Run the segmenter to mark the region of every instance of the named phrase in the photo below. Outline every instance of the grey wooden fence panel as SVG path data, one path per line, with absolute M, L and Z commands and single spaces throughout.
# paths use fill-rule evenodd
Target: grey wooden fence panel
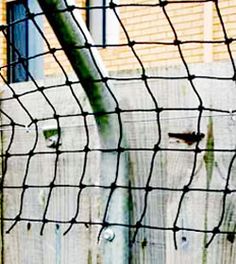
M 5 263 L 103 263 L 103 256 L 97 243 L 98 226 L 87 228 L 77 225 L 65 236 L 62 235 L 67 226 L 63 225 L 47 224 L 43 236 L 39 235 L 41 225 L 36 223 L 27 226 L 27 222 L 20 222 L 10 233 L 4 235 L 5 253 Z M 236 262 L 235 245 L 226 235 L 217 235 L 208 249 L 204 249 L 204 243 L 210 239 L 210 234 L 182 231 L 177 233 L 178 250 L 174 249 L 173 232 L 140 228 L 132 249 L 132 263 L 217 263 L 232 263 Z M 195 192 L 185 194 L 177 224 L 179 227 L 212 230 L 218 223 L 222 210 L 222 193 Z M 181 188 L 188 183 L 193 168 L 194 152 L 168 152 L 162 151 L 156 154 L 150 185 L 157 187 Z M 229 165 L 234 153 L 230 152 L 203 152 L 198 154 L 192 188 L 206 188 L 208 183 L 211 189 L 224 189 Z M 214 148 L 234 149 L 236 140 L 236 122 L 230 114 L 211 112 L 204 112 L 201 122 L 201 132 L 206 134 L 200 143 L 200 148 L 208 148 L 209 139 L 214 140 Z M 129 147 L 152 148 L 159 138 L 155 113 L 146 112 L 122 113 L 123 125 Z M 160 106 L 165 108 L 186 107 L 198 107 L 199 103 L 187 80 L 149 80 L 148 83 Z M 146 214 L 142 223 L 148 225 L 160 227 L 173 227 L 181 192 L 154 190 L 149 193 Z M 195 147 L 167 135 L 172 132 L 180 133 L 197 131 L 197 123 L 198 111 L 163 111 L 160 116 L 161 124 L 161 148 L 193 149 Z M 229 111 L 235 109 L 236 95 L 234 82 L 195 79 L 194 82 L 205 106 Z M 115 83 L 114 92 L 122 109 L 149 109 L 154 105 L 142 81 L 120 82 Z M 53 193 L 48 212 L 48 217 L 69 220 L 75 211 L 77 190 L 71 189 L 56 189 Z M 82 149 L 86 141 L 82 118 L 61 118 L 62 134 L 62 149 Z M 81 176 L 84 153 L 78 154 L 64 154 L 59 157 L 57 183 L 77 184 Z M 48 185 L 53 177 L 55 155 L 32 156 L 27 184 Z M 139 187 L 145 186 L 149 175 L 152 152 L 139 151 L 130 153 L 130 162 L 132 174 L 130 176 L 131 184 Z M 104 209 L 100 206 L 98 189 L 88 188 L 83 191 L 79 220 L 101 221 Z M 42 217 L 48 190 L 35 188 L 26 191 L 22 216 L 27 218 Z M 69 91 L 67 86 L 46 92 L 59 114 L 78 113 L 79 109 Z M 5 185 L 21 185 L 26 165 L 26 157 L 13 157 L 9 159 Z M 36 118 L 52 115 L 52 111 L 38 92 L 21 98 Z M 231 66 L 224 63 L 204 65 L 191 65 L 191 71 L 197 75 L 232 76 Z M 27 151 L 33 145 L 35 133 L 33 129 L 28 133 L 24 128 L 16 131 L 14 142 L 11 149 L 13 153 Z M 17 216 L 21 189 L 5 189 L 4 194 L 5 201 L 4 217 Z M 99 184 L 99 152 L 90 153 L 84 182 L 88 184 Z M 221 231 L 234 230 L 236 218 L 235 209 L 235 195 L 233 193 L 227 197 L 225 218 L 221 227 Z M 132 190 L 132 202 L 131 223 L 135 224 L 139 219 L 144 209 L 144 190 Z M 3 102 L 2 108 L 18 122 L 27 124 L 30 120 L 14 100 Z M 148 75 L 182 76 L 186 74 L 183 68 L 177 67 L 150 69 Z M 89 119 L 90 147 L 98 147 L 99 143 L 93 119 Z M 41 129 L 36 151 L 48 151 Z M 81 99 L 85 108 L 90 110 L 82 90 L 76 85 L 73 89 Z M 14 86 L 18 92 L 33 89 L 29 83 Z M 235 190 L 235 165 L 233 165 L 229 187 Z M 115 76 L 139 76 L 139 72 L 111 73 Z M 11 131 L 4 131 L 4 148 L 7 144 Z M 40 124 L 40 128 L 56 124 L 48 121 Z M 6 221 L 3 226 L 6 231 L 9 227 L 10 223 Z M 60 83 L 59 78 L 49 82 Z M 9 95 L 9 91 L 5 91 L 3 97 Z M 4 116 L 2 122 L 7 122 Z M 135 234 L 132 228 L 131 235 Z
M 41 224 L 32 222 L 21 222 L 8 234 L 4 235 L 5 255 L 5 263 L 79 263 L 96 263 L 99 258 L 99 251 L 96 240 L 98 227 L 73 226 L 72 231 L 63 237 L 63 233 L 69 225 L 46 224 L 43 236 L 40 236 Z M 48 208 L 47 218 L 62 221 L 70 221 L 76 212 L 78 188 L 54 188 Z M 56 154 L 34 155 L 30 162 L 26 184 L 35 185 L 49 185 L 53 178 Z M 84 158 L 84 153 L 66 154 L 59 156 L 56 184 L 69 184 L 74 185 L 79 184 L 82 173 Z M 62 150 L 67 149 L 72 150 L 83 149 L 86 139 L 82 117 L 60 118 L 60 125 L 62 129 Z M 41 219 L 45 208 L 49 188 L 28 188 L 25 193 L 21 218 L 32 219 Z M 80 110 L 67 88 L 60 88 L 56 90 L 51 90 L 45 93 L 55 107 L 58 114 L 77 114 Z M 80 215 L 77 221 L 99 221 L 99 195 L 97 190 L 88 189 L 81 194 Z M 11 157 L 8 162 L 8 168 L 5 178 L 5 185 L 11 185 L 21 186 L 25 174 L 27 157 Z M 33 93 L 21 100 L 34 118 L 52 117 L 53 111 L 39 93 Z M 35 138 L 35 130 L 33 126 L 28 129 L 17 129 L 10 152 L 15 153 L 26 153 L 32 148 Z M 16 217 L 20 206 L 20 196 L 22 189 L 7 189 L 4 193 L 4 217 Z M 84 180 L 84 184 L 99 184 L 99 153 L 90 153 L 88 157 L 88 163 L 94 166 L 87 166 Z M 26 125 L 30 123 L 29 119 L 17 102 L 13 100 L 3 104 L 3 108 L 15 121 Z M 35 151 L 47 152 L 53 150 L 46 147 L 46 142 L 42 132 L 44 128 L 56 125 L 54 121 L 38 122 L 39 130 L 39 139 Z M 91 147 L 98 146 L 98 139 L 93 120 L 89 121 L 91 137 L 90 142 Z M 13 85 L 16 93 L 22 93 L 31 89 L 32 84 Z M 9 129 L 4 132 L 5 147 L 7 146 L 12 131 Z M 5 221 L 4 226 L 6 231 L 12 223 Z M 3 117 L 2 123 L 9 122 Z M 76 92 L 81 90 L 77 84 Z M 10 95 L 6 90 L 4 96 Z

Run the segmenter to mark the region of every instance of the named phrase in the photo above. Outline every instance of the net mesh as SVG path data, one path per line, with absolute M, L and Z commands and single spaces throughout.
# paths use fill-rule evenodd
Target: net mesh
M 64 233 L 72 232 L 73 226 L 78 225 L 89 227 L 94 225 L 99 226 L 100 231 L 110 226 L 124 227 L 130 230 L 130 245 L 137 243 L 152 243 L 151 239 L 139 241 L 139 234 L 148 230 L 155 230 L 173 235 L 174 245 L 178 247 L 177 234 L 199 233 L 204 235 L 204 246 L 208 247 L 214 240 L 216 236 L 223 235 L 233 242 L 236 224 L 227 229 L 224 223 L 230 217 L 228 211 L 231 203 L 233 207 L 232 197 L 236 190 L 233 183 L 235 155 L 235 138 L 228 143 L 214 146 L 212 120 L 218 116 L 227 118 L 234 122 L 235 109 L 227 105 L 220 107 L 213 103 L 206 106 L 201 89 L 206 81 L 216 86 L 218 91 L 223 83 L 227 87 L 223 93 L 224 98 L 231 97 L 231 88 L 235 89 L 236 71 L 232 48 L 236 40 L 227 31 L 218 1 L 184 1 L 162 1 L 155 3 L 144 1 L 140 3 L 116 3 L 112 1 L 104 8 L 113 12 L 119 24 L 120 31 L 124 36 L 122 43 L 106 44 L 106 48 L 117 49 L 125 47 L 138 70 L 131 76 L 115 74 L 104 77 L 99 68 L 100 78 L 92 81 L 105 84 L 117 103 L 114 111 L 93 113 L 80 86 L 80 81 L 69 71 L 62 55 L 63 49 L 57 45 L 52 45 L 36 18 L 45 17 L 43 12 L 34 13 L 25 5 L 26 17 L 0 26 L 0 35 L 5 38 L 9 46 L 17 55 L 17 60 L 0 67 L 0 76 L 5 89 L 1 99 L 2 177 L 1 181 L 2 201 L 14 194 L 18 197 L 15 202 L 15 209 L 7 213 L 2 202 L 1 219 L 8 234 L 21 222 L 32 223 L 36 222 L 41 224 L 41 235 L 46 226 L 52 224 L 65 225 Z M 189 39 L 180 38 L 174 22 L 174 18 L 169 15 L 168 8 L 182 8 L 192 4 L 203 6 L 210 3 L 214 6 L 220 27 L 220 38 L 216 40 Z M 136 8 L 150 9 L 159 11 L 172 32 L 171 40 L 155 41 L 139 41 L 132 37 L 126 26 L 121 14 L 124 7 L 131 12 Z M 197 44 L 207 46 L 220 46 L 227 51 L 227 67 L 229 74 L 222 70 L 223 74 L 198 74 L 194 72 L 194 66 L 189 64 L 183 47 Z M 173 75 L 165 74 L 169 71 L 154 73 L 146 67 L 139 50 L 141 46 L 150 50 L 150 47 L 170 47 L 177 51 L 182 70 L 176 73 L 172 70 Z M 8 37 L 9 30 L 22 21 L 31 21 L 44 42 L 44 51 L 25 58 Z M 206 201 L 213 197 L 218 197 L 215 202 L 218 212 L 211 226 L 204 222 L 200 227 L 194 223 L 181 223 L 182 216 L 187 210 L 187 201 L 198 198 L 202 195 Z M 113 115 L 119 121 L 117 146 L 104 149 L 99 147 L 94 117 L 100 115 Z M 128 191 L 130 199 L 130 218 L 128 223 L 110 222 L 107 217 L 113 194 L 120 189 Z M 187 86 L 194 99 L 186 104 L 165 104 L 161 94 L 164 83 L 171 83 L 179 89 L 177 82 Z M 31 60 L 50 57 L 53 68 L 58 68 L 60 77 L 54 82 L 50 78 L 44 84 L 33 75 L 28 66 Z M 99 182 L 99 167 L 96 163 L 101 153 L 115 153 L 118 158 L 112 181 L 105 184 Z M 130 164 L 134 158 L 133 170 L 139 171 L 139 179 L 130 176 L 127 186 L 120 184 L 118 174 L 120 157 L 125 154 L 130 154 Z M 105 205 L 98 218 L 83 216 L 85 203 L 102 190 L 104 191 Z M 5 70 L 21 64 L 30 82 L 29 86 L 11 84 L 5 74 Z M 132 86 L 131 98 L 139 89 L 149 102 L 137 107 L 135 103 L 128 105 L 119 101 L 122 93 L 126 95 L 127 91 L 121 90 L 119 85 Z M 41 206 L 36 218 L 32 216 L 33 212 L 28 209 L 35 204 L 34 190 L 41 195 Z M 203 185 L 197 185 L 198 173 L 201 159 L 205 161 L 206 173 Z M 181 163 L 182 168 L 175 172 L 184 175 L 184 180 L 175 183 L 171 162 Z M 70 5 L 65 2 L 67 7 L 59 12 L 72 12 L 77 9 L 84 12 L 90 7 Z M 221 186 L 212 183 L 212 170 L 222 171 Z M 195 129 L 191 132 L 175 131 L 178 122 L 183 127 L 190 122 Z M 59 206 L 51 200 L 72 190 L 73 194 L 69 195 Z M 94 46 L 99 48 L 105 44 L 91 44 L 84 43 L 84 46 L 68 47 L 72 49 L 90 49 Z M 162 174 L 166 174 L 168 169 L 171 176 L 164 183 L 156 180 Z M 221 168 L 214 160 L 221 154 L 226 158 Z M 66 216 L 55 211 L 55 206 L 61 212 L 69 207 L 73 207 Z M 175 201 L 169 209 L 167 195 L 173 195 Z M 75 107 L 70 108 L 56 95 L 61 93 L 64 100 Z M 74 176 L 70 176 L 69 166 L 75 169 Z M 180 143 L 180 147 L 175 144 L 165 144 L 171 140 Z M 217 99 L 216 90 L 212 95 L 218 103 L 223 98 Z M 181 235 L 182 243 L 186 242 L 187 235 Z M 133 143 L 135 133 L 139 133 L 137 142 Z M 149 205 L 158 206 L 156 214 Z M 127 133 L 127 145 L 121 143 Z M 167 128 L 173 120 L 172 132 Z M 163 222 L 154 220 L 162 215 Z M 171 95 L 176 90 L 170 89 L 169 100 Z M 37 178 L 31 168 L 36 168 Z M 90 9 L 102 9 L 100 5 Z M 162 164 L 163 156 L 168 163 Z M 153 84 L 159 84 L 159 89 L 155 88 Z M 167 222 L 168 214 L 173 216 Z M 109 87 L 112 82 L 115 88 Z M 201 144 L 205 139 L 206 145 Z M 228 142 L 223 136 L 223 141 Z

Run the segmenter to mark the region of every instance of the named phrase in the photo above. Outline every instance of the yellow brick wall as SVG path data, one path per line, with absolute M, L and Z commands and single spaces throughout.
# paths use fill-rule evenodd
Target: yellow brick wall
M 126 7 L 124 8 L 120 8 L 120 17 L 129 35 L 130 39 L 139 42 L 170 42 L 174 40 L 174 34 L 161 8 L 159 7 Z M 180 3 L 177 5 L 169 5 L 165 8 L 174 25 L 180 40 L 185 40 L 202 39 L 203 25 L 203 5 L 195 4 L 190 4 L 186 5 Z M 133 47 L 141 59 L 145 67 L 149 67 L 156 66 L 162 63 L 180 63 L 180 57 L 176 46 L 158 45 L 138 45 L 138 44 Z M 108 48 L 101 51 L 103 57 L 110 70 L 122 70 L 129 68 L 140 67 L 129 47 L 124 47 L 120 48 Z M 184 55 L 188 57 L 188 62 L 200 62 L 202 59 L 202 45 L 196 44 L 190 44 L 182 47 Z M 127 39 L 121 30 L 121 43 L 127 43 Z M 128 2 L 124 0 L 120 2 Z
M 7 64 L 7 56 L 6 58 L 7 50 L 6 43 L 5 38 L 4 38 L 2 33 L 0 31 L 0 67 L 1 67 Z M 6 24 L 6 6 L 5 1 L 0 1 L 0 24 Z M 1 71 L 1 73 L 4 75 L 2 76 L 6 76 L 6 68 L 2 68 Z
M 228 1 L 219 1 L 220 10 L 224 23 L 229 38 L 235 38 L 236 36 L 236 2 L 231 0 L 226 0 Z M 229 59 L 229 56 L 227 50 L 226 45 L 220 44 L 218 45 L 214 45 L 214 60 L 220 60 Z M 216 10 L 214 8 L 214 19 L 213 36 L 215 40 L 222 39 L 224 35 L 223 34 L 222 27 L 218 17 L 217 14 Z M 235 42 L 230 45 L 231 47 L 232 52 L 235 58 L 236 58 L 236 42 Z
M 136 7 L 124 6 L 119 8 L 119 15 L 128 33 L 129 37 L 132 41 L 138 42 L 134 47 L 136 53 L 139 57 L 145 67 L 154 67 L 163 64 L 179 64 L 181 61 L 177 46 L 170 45 L 152 44 L 145 45 L 141 42 L 170 42 L 174 40 L 174 35 L 161 7 Z M 188 41 L 209 39 L 204 34 L 204 25 L 207 26 L 212 33 L 213 40 L 219 40 L 224 38 L 222 29 L 217 12 L 213 3 L 211 3 L 212 14 L 212 23 L 206 20 L 206 11 L 204 2 L 201 3 L 197 2 L 188 3 L 168 4 L 165 9 L 173 24 L 176 30 L 178 37 L 181 41 Z M 100 52 L 107 68 L 112 71 L 116 71 L 128 69 L 141 68 L 130 47 L 124 46 L 120 47 L 108 47 L 104 49 L 100 49 Z M 185 58 L 188 63 L 204 62 L 204 52 L 212 52 L 212 58 L 217 61 L 227 59 L 230 58 L 225 44 L 217 44 L 211 45 L 213 50 L 205 48 L 208 46 L 201 43 L 190 43 L 181 45 L 181 49 Z M 220 10 L 228 36 L 232 38 L 236 36 L 236 2 L 231 0 L 219 0 Z M 51 55 L 44 56 L 44 70 L 46 76 L 62 74 L 60 69 Z M 44 28 L 44 32 L 49 42 L 51 47 L 60 47 L 53 33 L 45 18 Z M 0 66 L 6 65 L 6 43 L 1 33 L 0 40 Z M 0 1 L 0 24 L 6 24 L 6 0 Z M 62 51 L 56 53 L 57 57 L 68 72 L 72 70 Z M 121 27 L 120 26 L 120 44 L 127 44 L 127 39 Z M 231 47 L 233 55 L 236 53 L 236 43 L 232 43 Z M 85 6 L 85 0 L 77 0 L 77 4 L 80 6 Z M 120 4 L 126 4 L 132 2 L 128 0 L 120 0 Z M 153 1 L 140 0 L 135 3 L 150 3 Z M 86 16 L 84 11 L 83 16 Z M 45 45 L 45 51 L 47 50 Z
M 54 57 L 50 54 L 44 57 L 44 64 L 45 72 L 44 70 L 45 76 L 46 76 L 63 74 L 62 70 L 61 70 L 59 65 L 55 61 Z M 45 36 L 49 42 L 50 46 L 53 48 L 61 48 L 61 47 L 56 38 L 50 26 L 45 19 L 44 26 L 44 32 Z M 66 57 L 63 51 L 58 51 L 54 54 L 66 72 L 72 72 L 72 69 L 69 62 Z M 76 0 L 76 4 L 79 6 L 84 7 L 85 5 L 85 0 Z M 45 52 L 49 50 L 47 48 L 45 45 Z M 83 13 L 83 17 L 85 17 L 85 13 L 86 12 L 82 11 Z

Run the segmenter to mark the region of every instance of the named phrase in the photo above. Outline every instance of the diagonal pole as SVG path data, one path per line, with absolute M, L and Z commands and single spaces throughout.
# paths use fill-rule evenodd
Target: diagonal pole
M 111 85 L 110 81 L 107 79 L 108 75 L 100 57 L 97 51 L 93 46 L 93 42 L 89 32 L 87 29 L 79 11 L 74 9 L 73 6 L 68 6 L 66 0 L 38 0 L 39 3 L 46 17 L 80 81 L 83 88 L 89 100 L 91 106 L 94 113 L 104 113 L 106 114 L 95 115 L 100 142 L 102 149 L 119 149 L 121 151 L 101 152 L 101 168 L 100 183 L 103 185 L 113 186 L 109 194 L 105 196 L 105 190 L 102 194 L 102 206 L 105 210 L 103 222 L 108 222 L 108 227 L 103 226 L 101 230 L 101 244 L 103 252 L 104 263 L 113 263 L 120 264 L 129 262 L 129 243 L 128 228 L 123 226 L 119 226 L 119 223 L 129 225 L 129 200 L 127 191 L 121 188 L 117 188 L 116 184 L 127 186 L 129 181 L 128 158 L 126 153 L 122 152 L 121 141 L 124 142 L 123 130 L 117 101 L 110 89 Z M 118 225 L 109 225 L 109 223 L 118 223 Z M 106 112 L 114 112 L 114 114 L 109 114 Z M 74 48 L 75 46 L 84 48 Z

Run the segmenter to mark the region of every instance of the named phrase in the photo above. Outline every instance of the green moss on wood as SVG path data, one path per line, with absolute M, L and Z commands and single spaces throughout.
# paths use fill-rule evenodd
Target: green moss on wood
M 214 164 L 214 143 L 213 126 L 213 121 L 211 116 L 209 119 L 208 127 L 207 136 L 206 148 L 207 150 L 204 156 L 204 160 L 206 169 L 207 179 L 207 188 L 209 188 L 210 183 L 212 179 Z
M 88 264 L 92 264 L 92 254 L 90 248 L 88 251 L 88 261 L 87 262 Z
M 212 178 L 214 167 L 214 139 L 213 126 L 213 122 L 212 117 L 209 117 L 209 120 L 207 130 L 207 137 L 206 148 L 207 150 L 203 158 L 205 163 L 206 173 L 206 189 L 209 189 Z M 207 191 L 206 195 L 205 208 L 204 228 L 206 231 L 208 227 L 208 208 L 209 198 L 209 194 Z M 208 237 L 207 233 L 204 234 L 203 244 L 204 248 L 203 249 L 202 260 L 202 264 L 206 264 L 207 262 L 207 248 L 204 247 L 207 243 Z
M 45 129 L 43 132 L 43 134 L 46 140 L 53 136 L 58 135 L 58 129 L 56 128 L 52 128 L 54 129 Z

